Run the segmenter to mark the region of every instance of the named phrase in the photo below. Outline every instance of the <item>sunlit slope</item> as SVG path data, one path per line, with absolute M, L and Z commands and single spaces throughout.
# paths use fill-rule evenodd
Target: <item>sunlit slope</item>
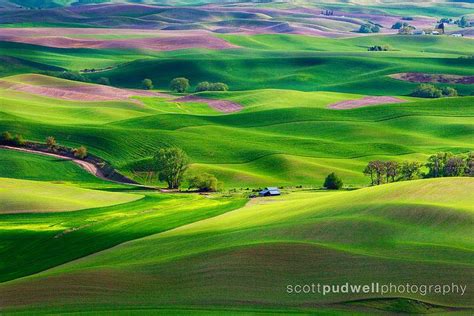
M 233 198 L 216 196 L 210 197 L 193 194 L 164 194 L 157 192 L 117 186 L 112 188 L 101 185 L 99 190 L 82 189 L 75 186 L 48 182 L 0 178 L 0 253 L 3 262 L 0 266 L 0 283 L 36 273 L 111 247 L 121 243 L 161 232 L 226 212 L 243 206 L 246 201 L 242 198 Z M 50 173 L 61 172 L 61 167 L 50 165 Z
M 56 184 L 39 181 L 22 180 L 7 178 L 0 178 L 0 198 L 1 204 L 0 209 L 0 213 L 34 213 L 72 211 L 94 207 L 101 207 L 134 201 L 141 198 L 143 196 L 120 193 L 97 191 L 73 187 L 61 184 Z
M 265 308 L 300 308 L 308 304 L 326 304 L 357 299 L 380 298 L 377 294 L 288 295 L 285 290 L 288 284 L 322 283 L 337 284 L 348 282 L 357 284 L 374 282 L 404 284 L 448 284 L 452 282 L 472 286 L 474 271 L 472 246 L 473 197 L 470 193 L 474 188 L 474 180 L 467 178 L 446 178 L 396 183 L 354 191 L 333 193 L 303 192 L 279 197 L 253 201 L 245 207 L 222 215 L 139 240 L 131 242 L 31 277 L 3 284 L 0 288 L 0 292 L 7 307 L 22 309 L 21 305 L 34 303 L 38 310 L 61 310 L 120 309 L 146 306 L 150 308 L 166 307 L 225 308 L 265 306 Z M 404 297 L 452 307 L 472 307 L 473 293 L 463 295 L 426 295 L 403 294 Z M 107 291 L 92 291 L 98 288 L 107 288 Z

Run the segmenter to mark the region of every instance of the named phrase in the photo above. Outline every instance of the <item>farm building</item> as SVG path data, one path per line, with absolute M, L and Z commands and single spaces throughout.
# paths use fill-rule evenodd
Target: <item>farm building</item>
M 281 194 L 278 188 L 276 187 L 268 187 L 263 190 L 259 192 L 259 196 L 277 196 Z

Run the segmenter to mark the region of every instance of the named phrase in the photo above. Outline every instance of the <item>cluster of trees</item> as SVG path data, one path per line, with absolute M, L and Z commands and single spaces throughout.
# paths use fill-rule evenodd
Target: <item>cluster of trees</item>
M 388 51 L 392 50 L 391 46 L 389 45 L 381 45 L 383 46 L 377 45 L 375 45 L 370 47 L 369 46 L 368 51 Z
M 447 87 L 439 88 L 431 84 L 420 84 L 412 93 L 411 95 L 415 97 L 429 98 L 452 97 L 458 96 L 458 94 L 457 90 L 451 87 Z
M 410 23 L 404 22 L 399 21 L 392 25 L 391 29 L 398 29 L 398 30 L 404 27 L 408 27 Z
M 197 92 L 208 91 L 228 91 L 229 89 L 228 85 L 224 83 L 218 82 L 214 83 L 205 81 L 204 82 L 200 82 L 196 87 L 195 91 Z
M 211 82 L 205 81 L 199 83 L 196 87 L 195 92 L 209 91 L 228 91 L 229 88 L 227 84 L 220 82 Z M 188 78 L 183 77 L 179 77 L 171 80 L 169 86 L 172 91 L 179 93 L 183 93 L 187 91 L 190 87 L 190 82 Z M 150 90 L 154 88 L 153 81 L 147 78 L 142 81 L 142 85 L 144 89 Z
M 178 189 L 182 183 L 185 177 L 185 174 L 189 166 L 190 161 L 188 156 L 182 149 L 175 147 L 166 147 L 158 150 L 154 157 L 154 160 L 158 174 L 158 179 L 167 183 L 169 189 Z M 222 184 L 217 179 L 214 175 L 206 173 L 195 175 L 188 179 L 188 189 L 196 189 L 202 192 L 216 192 Z
M 421 178 L 449 177 L 460 176 L 474 176 L 474 153 L 472 152 L 466 155 L 454 155 L 448 152 L 441 152 L 430 156 L 425 164 L 414 161 L 407 161 L 400 163 L 393 161 L 387 161 L 375 160 L 368 163 L 364 170 L 364 174 L 370 177 L 372 185 L 378 185 L 391 182 Z M 422 172 L 423 167 L 428 169 L 427 173 Z
M 379 185 L 385 183 L 393 182 L 403 180 L 411 180 L 417 178 L 421 174 L 421 170 L 422 164 L 418 162 L 410 162 L 406 161 L 401 164 L 397 162 L 393 161 L 387 161 L 373 160 L 375 161 L 370 161 L 363 171 L 365 175 L 369 176 L 371 180 L 371 185 Z
M 470 23 L 464 15 L 462 18 L 461 16 L 461 19 L 455 21 L 454 23 L 458 25 L 458 26 L 462 28 L 467 27 L 473 26 L 471 25 L 471 21 Z
M 361 25 L 359 29 L 359 33 L 378 33 L 380 30 L 381 26 L 377 24 L 368 23 L 366 24 Z
M 21 146 L 25 144 L 25 141 L 22 135 L 18 134 L 12 135 L 10 132 L 6 131 L 0 135 L 0 144 L 3 145 L 17 146 Z

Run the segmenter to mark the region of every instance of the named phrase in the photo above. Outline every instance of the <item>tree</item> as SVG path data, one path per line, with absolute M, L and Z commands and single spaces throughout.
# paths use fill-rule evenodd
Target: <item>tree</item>
M 464 172 L 466 176 L 474 176 L 474 152 L 469 152 L 467 156 L 466 163 L 465 172 Z
M 109 78 L 105 77 L 101 77 L 97 79 L 97 83 L 103 85 L 110 85 L 110 81 Z
M 399 22 L 401 21 L 394 23 L 391 28 L 392 29 L 399 29 L 403 26 L 403 22 Z
M 343 186 L 343 182 L 341 178 L 339 178 L 334 172 L 332 173 L 331 173 L 327 176 L 323 185 L 326 189 L 334 190 L 338 190 L 342 188 Z
M 450 158 L 446 161 L 444 168 L 444 175 L 448 177 L 453 177 L 462 176 L 464 173 L 466 166 L 466 161 L 464 161 L 463 157 L 459 156 L 455 156 Z
M 446 162 L 449 158 L 453 156 L 452 153 L 448 152 L 439 152 L 439 153 L 432 155 L 428 158 L 428 162 L 424 165 L 429 169 L 427 176 L 430 177 L 440 177 L 444 176 L 444 169 Z
M 412 93 L 411 95 L 415 97 L 430 98 L 438 98 L 442 97 L 442 91 L 434 86 L 435 85 L 427 84 L 420 84 Z
M 442 95 L 448 97 L 454 97 L 458 96 L 458 94 L 457 90 L 451 87 L 445 87 L 441 89 L 442 91 Z
M 46 144 L 49 149 L 53 151 L 56 149 L 57 144 L 55 138 L 52 136 L 48 136 L 46 139 Z
M 381 161 L 377 160 L 373 161 L 370 161 L 364 170 L 364 174 L 370 176 L 371 178 L 371 184 L 374 185 L 380 185 L 383 181 L 383 176 L 385 173 L 385 163 Z
M 396 22 L 396 23 L 392 25 L 391 29 L 400 29 L 404 27 L 408 27 L 410 25 L 406 22 L 403 22 L 400 21 Z
M 17 134 L 13 137 L 12 142 L 12 144 L 18 146 L 23 146 L 25 143 L 25 141 L 22 135 Z
M 401 169 L 401 175 L 403 179 L 407 180 L 411 180 L 416 178 L 420 176 L 422 164 L 418 162 L 410 162 L 406 161 L 402 164 Z
M 170 83 L 170 88 L 171 90 L 176 92 L 181 93 L 185 92 L 189 87 L 190 86 L 188 78 L 180 77 L 178 78 L 174 78 Z
M 202 82 L 200 82 L 196 87 L 195 91 L 197 92 L 208 91 L 210 86 L 210 83 L 206 81 Z
M 410 25 L 406 25 L 408 26 L 402 26 L 399 30 L 399 34 L 406 35 L 411 34 L 415 29 L 416 28 Z
M 86 158 L 87 156 L 87 148 L 85 146 L 81 146 L 78 148 L 73 149 L 74 156 L 77 158 L 82 159 Z
M 463 28 L 468 26 L 469 24 L 469 23 L 465 16 L 464 16 L 458 21 L 457 25 L 458 23 L 458 26 Z
M 142 85 L 144 89 L 148 90 L 152 90 L 154 88 L 153 83 L 151 79 L 145 79 L 142 81 Z
M 156 162 L 159 179 L 160 181 L 164 181 L 168 184 L 168 188 L 173 189 L 177 189 L 181 183 L 184 173 L 187 169 L 189 164 L 189 159 L 185 152 L 181 149 L 176 147 L 171 147 L 167 148 L 162 148 L 155 154 L 154 158 Z
M 13 137 L 11 133 L 7 131 L 6 131 L 2 133 L 0 137 L 0 144 L 7 145 L 11 145 L 13 141 Z
M 212 91 L 228 91 L 229 88 L 227 84 L 219 82 L 215 83 L 211 83 L 209 87 L 209 90 Z
M 392 161 L 389 161 L 385 162 L 386 182 L 388 183 L 390 179 L 394 182 L 396 177 L 399 175 L 400 171 L 400 166 L 398 162 Z
M 206 173 L 204 173 L 195 176 L 189 179 L 189 189 L 194 188 L 198 189 L 199 191 L 206 192 L 214 192 L 218 190 L 218 181 L 217 179 L 214 175 Z

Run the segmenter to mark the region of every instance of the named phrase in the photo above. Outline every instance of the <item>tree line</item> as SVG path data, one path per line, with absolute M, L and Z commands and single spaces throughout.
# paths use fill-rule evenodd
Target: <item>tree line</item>
M 83 146 L 78 147 L 71 150 L 66 147 L 59 145 L 56 140 L 53 136 L 48 136 L 45 140 L 45 145 L 49 152 L 53 152 L 54 153 L 60 151 L 69 151 L 77 158 L 81 159 L 85 159 L 88 155 L 87 148 Z M 12 135 L 8 130 L 0 134 L 0 145 L 3 145 L 17 147 L 22 147 L 26 146 L 27 147 L 31 146 L 32 142 L 27 142 L 22 135 L 18 134 Z
M 466 155 L 455 155 L 449 152 L 440 152 L 429 157 L 426 163 L 422 163 L 414 161 L 405 161 L 401 163 L 394 161 L 387 161 L 377 160 L 369 161 L 363 172 L 365 175 L 370 177 L 371 185 L 379 185 L 385 183 L 423 178 L 449 177 L 466 176 L 474 176 L 474 152 L 470 152 Z M 428 172 L 424 173 L 422 169 L 424 167 L 428 168 Z
M 212 82 L 204 81 L 198 83 L 195 89 L 195 92 L 212 91 L 228 91 L 229 89 L 228 85 L 224 83 L 220 82 Z M 184 93 L 190 89 L 190 80 L 184 77 L 179 77 L 171 80 L 169 86 L 170 90 L 179 93 Z M 152 80 L 147 78 L 142 81 L 142 87 L 145 89 L 150 90 L 154 88 Z

